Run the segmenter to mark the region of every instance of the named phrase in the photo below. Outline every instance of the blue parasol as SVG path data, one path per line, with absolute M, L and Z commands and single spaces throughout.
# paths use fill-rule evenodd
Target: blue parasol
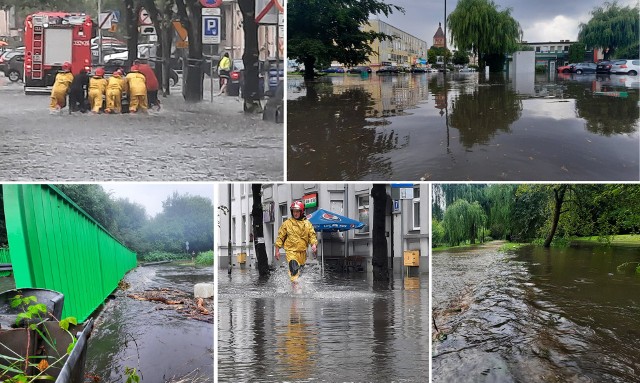
M 365 226 L 365 224 L 356 220 L 344 216 L 322 209 L 318 209 L 318 210 L 310 214 L 306 218 L 313 226 L 315 231 L 330 232 L 345 231 L 353 229 L 359 229 Z M 321 236 L 321 252 L 322 272 L 324 275 L 323 242 Z

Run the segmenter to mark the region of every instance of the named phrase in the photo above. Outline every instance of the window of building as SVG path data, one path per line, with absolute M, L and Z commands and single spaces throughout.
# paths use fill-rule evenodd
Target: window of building
M 283 222 L 288 218 L 288 214 L 289 212 L 287 204 L 286 203 L 284 204 L 280 204 L 279 206 L 279 210 L 281 218 L 281 222 Z
M 418 187 L 414 189 L 414 195 L 412 201 L 412 224 L 413 230 L 420 230 L 420 188 Z
M 538 53 L 540 53 L 540 47 L 538 46 L 536 46 L 536 50 L 534 50 Z
M 232 219 L 232 225 L 229 229 L 231 232 L 231 240 L 232 244 L 235 244 L 236 240 L 236 230 L 235 232 L 236 224 L 236 219 L 234 216 Z
M 556 48 L 555 50 L 556 47 L 555 46 L 551 46 L 550 49 L 551 52 L 555 52 Z
M 246 244 L 246 234 L 247 216 L 243 214 L 242 219 L 241 236 L 243 245 L 245 242 Z
M 569 46 L 564 46 L 564 52 L 568 52 L 569 48 Z
M 358 220 L 365 224 L 357 233 L 369 233 L 369 195 L 363 195 L 361 196 L 357 196 L 358 212 Z

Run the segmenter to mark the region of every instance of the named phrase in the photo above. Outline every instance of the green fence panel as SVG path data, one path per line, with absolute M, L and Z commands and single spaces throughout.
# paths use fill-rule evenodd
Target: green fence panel
M 136 254 L 122 244 L 99 224 L 58 189 L 51 185 L 3 185 L 5 217 L 16 288 L 44 288 L 62 292 L 65 296 L 63 317 L 72 316 L 83 322 L 117 287 L 118 283 L 126 273 L 137 266 Z

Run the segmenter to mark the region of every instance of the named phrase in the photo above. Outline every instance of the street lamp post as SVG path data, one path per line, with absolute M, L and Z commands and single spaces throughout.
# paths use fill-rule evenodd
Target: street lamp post
M 446 34 L 447 16 L 446 4 L 446 0 L 444 0 L 444 44 L 445 50 L 443 54 L 444 58 L 443 60 L 444 62 L 444 73 L 446 78 L 447 62 L 446 54 L 447 48 L 447 38 Z

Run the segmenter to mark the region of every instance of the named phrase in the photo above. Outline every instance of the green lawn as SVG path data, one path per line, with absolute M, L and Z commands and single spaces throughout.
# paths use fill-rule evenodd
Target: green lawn
M 630 234 L 626 235 L 617 235 L 613 236 L 610 244 L 614 246 L 623 246 L 640 247 L 640 234 Z M 606 243 L 601 240 L 599 236 L 593 236 L 589 237 L 581 237 L 572 239 L 573 242 L 602 243 Z

